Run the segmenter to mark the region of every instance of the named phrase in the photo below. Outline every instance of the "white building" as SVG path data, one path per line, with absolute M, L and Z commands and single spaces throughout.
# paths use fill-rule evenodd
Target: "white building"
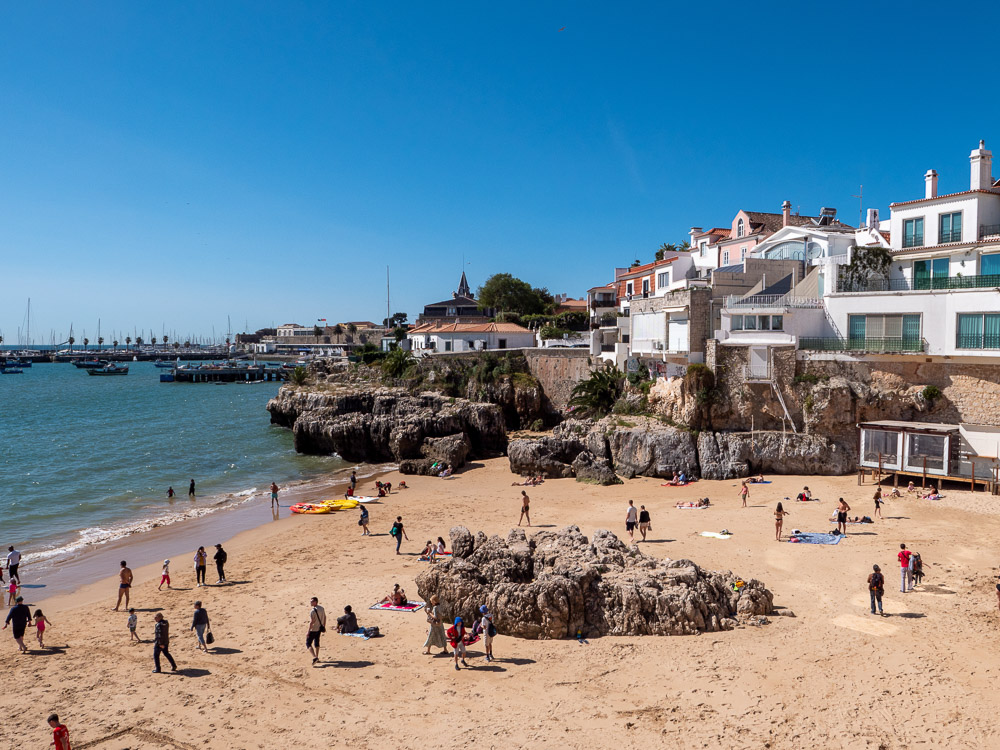
M 456 322 L 454 323 L 429 323 L 416 326 L 408 331 L 407 337 L 414 355 L 419 356 L 436 352 L 454 352 L 496 350 L 535 347 L 537 338 L 533 332 L 519 325 L 511 323 L 466 323 Z

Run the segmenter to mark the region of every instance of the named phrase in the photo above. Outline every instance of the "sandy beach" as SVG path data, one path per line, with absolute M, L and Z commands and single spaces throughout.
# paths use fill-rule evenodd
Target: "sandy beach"
M 198 545 L 219 541 L 193 530 L 188 544 L 173 536 L 172 590 L 156 591 L 160 565 L 138 567 L 133 594 L 143 645 L 130 645 L 124 612 L 112 612 L 118 587 L 113 566 L 104 580 L 44 601 L 49 650 L 40 652 L 29 629 L 32 655 L 19 656 L 8 630 L 0 634 L 0 667 L 5 675 L 3 748 L 42 747 L 52 738 L 44 719 L 55 710 L 69 727 L 74 748 L 123 748 L 460 747 L 897 748 L 995 746 L 999 741 L 992 690 L 1000 665 L 989 646 L 997 627 L 996 563 L 991 543 L 1000 525 L 1000 499 L 951 489 L 944 500 L 890 499 L 876 524 L 849 527 L 849 537 L 834 547 L 775 542 L 773 505 L 809 484 L 820 503 L 786 503 L 785 530 L 826 531 L 837 497 L 846 497 L 854 515 L 872 515 L 872 485 L 858 487 L 854 477 L 772 477 L 772 484 L 752 485 L 748 509 L 740 508 L 739 481 L 704 481 L 685 487 L 662 487 L 661 480 L 640 478 L 612 488 L 555 479 L 529 489 L 533 525 L 547 529 L 576 524 L 587 534 L 604 527 L 623 537 L 627 499 L 650 509 L 654 530 L 642 551 L 763 580 L 791 616 L 772 617 L 769 625 L 690 637 L 597 638 L 587 643 L 496 638 L 494 663 L 486 663 L 479 643 L 471 648 L 470 669 L 455 672 L 450 658 L 423 655 L 425 615 L 367 610 L 398 582 L 416 599 L 415 578 L 427 564 L 416 559 L 425 540 L 443 536 L 456 524 L 504 536 L 518 521 L 520 491 L 503 458 L 471 465 L 450 480 L 407 476 L 408 488 L 370 507 L 374 537 L 361 537 L 354 510 L 326 516 L 289 516 L 285 507 L 276 522 L 262 506 L 263 524 L 227 542 L 229 585 L 195 589 L 192 555 Z M 332 622 L 351 603 L 362 625 L 378 625 L 384 637 L 366 641 L 326 633 L 319 667 L 312 667 L 304 645 L 310 596 L 316 595 Z M 151 674 L 153 613 L 168 617 L 179 674 Z M 900 594 L 897 554 L 901 542 L 923 555 L 926 578 L 914 593 Z M 211 618 L 217 647 L 207 655 L 197 651 L 190 627 L 192 602 L 200 597 Z M 865 580 L 874 562 L 886 573 L 885 619 L 869 615 Z M 397 557 L 387 529 L 400 514 L 410 539 Z M 674 510 L 675 502 L 711 497 L 709 510 Z M 734 532 L 725 540 L 698 535 L 723 529 Z M 23 589 L 33 611 L 41 590 Z

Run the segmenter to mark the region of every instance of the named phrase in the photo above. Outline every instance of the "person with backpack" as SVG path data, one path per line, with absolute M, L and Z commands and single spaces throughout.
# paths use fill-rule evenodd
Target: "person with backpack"
M 227 582 L 225 577 L 224 568 L 228 558 L 228 556 L 221 544 L 216 544 L 215 546 L 217 550 L 213 557 L 216 563 L 219 579 L 217 583 L 222 584 Z
M 885 580 L 879 565 L 875 564 L 873 567 L 873 573 L 869 575 L 867 580 L 870 595 L 871 607 L 871 613 L 876 615 L 876 602 L 878 606 L 878 614 L 884 616 L 882 605 L 882 599 L 884 591 Z
M 313 657 L 312 663 L 314 665 L 319 662 L 320 638 L 321 634 L 326 632 L 326 616 L 325 609 L 319 603 L 317 597 L 312 597 L 310 601 L 311 606 L 309 624 L 306 641 L 307 648 Z
M 401 542 L 404 538 L 409 541 L 404 529 L 401 516 L 398 516 L 390 531 L 390 535 L 396 539 L 396 554 L 399 555 Z
M 488 608 L 485 604 L 480 607 L 481 621 L 481 626 L 486 653 L 485 658 L 488 663 L 494 660 L 492 646 L 494 637 L 496 636 L 497 632 L 492 620 L 492 615 L 488 612 Z
M 466 652 L 466 647 L 465 643 L 466 631 L 462 617 L 459 616 L 454 619 L 454 625 L 447 630 L 446 634 L 453 649 L 454 661 L 456 671 L 461 671 L 458 663 L 460 657 L 462 664 L 467 667 L 469 666 L 465 660 Z

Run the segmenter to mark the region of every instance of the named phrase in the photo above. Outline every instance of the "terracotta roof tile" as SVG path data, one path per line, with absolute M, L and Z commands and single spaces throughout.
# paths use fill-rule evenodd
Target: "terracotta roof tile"
M 490 322 L 486 323 L 450 323 L 436 324 L 432 323 L 419 325 L 410 329 L 409 334 L 450 333 L 530 333 L 529 329 L 513 323 L 505 323 Z
M 926 201 L 930 201 L 976 193 L 983 193 L 996 195 L 1000 192 L 994 188 L 989 189 L 979 189 L 962 191 L 954 193 L 938 195 L 933 198 L 928 198 L 916 199 L 908 201 L 890 203 L 890 208 L 898 206 L 909 205 Z

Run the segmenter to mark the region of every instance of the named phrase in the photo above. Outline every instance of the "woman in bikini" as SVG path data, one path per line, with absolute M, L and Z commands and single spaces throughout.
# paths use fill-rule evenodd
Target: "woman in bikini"
M 882 496 L 882 492 L 880 487 L 878 487 L 875 492 L 873 498 L 875 506 L 874 516 L 878 516 L 879 518 L 883 518 L 881 511 L 881 506 L 884 501 Z
M 776 528 L 776 540 L 780 542 L 782 534 L 783 518 L 790 513 L 783 510 L 782 502 L 778 502 L 774 512 Z

